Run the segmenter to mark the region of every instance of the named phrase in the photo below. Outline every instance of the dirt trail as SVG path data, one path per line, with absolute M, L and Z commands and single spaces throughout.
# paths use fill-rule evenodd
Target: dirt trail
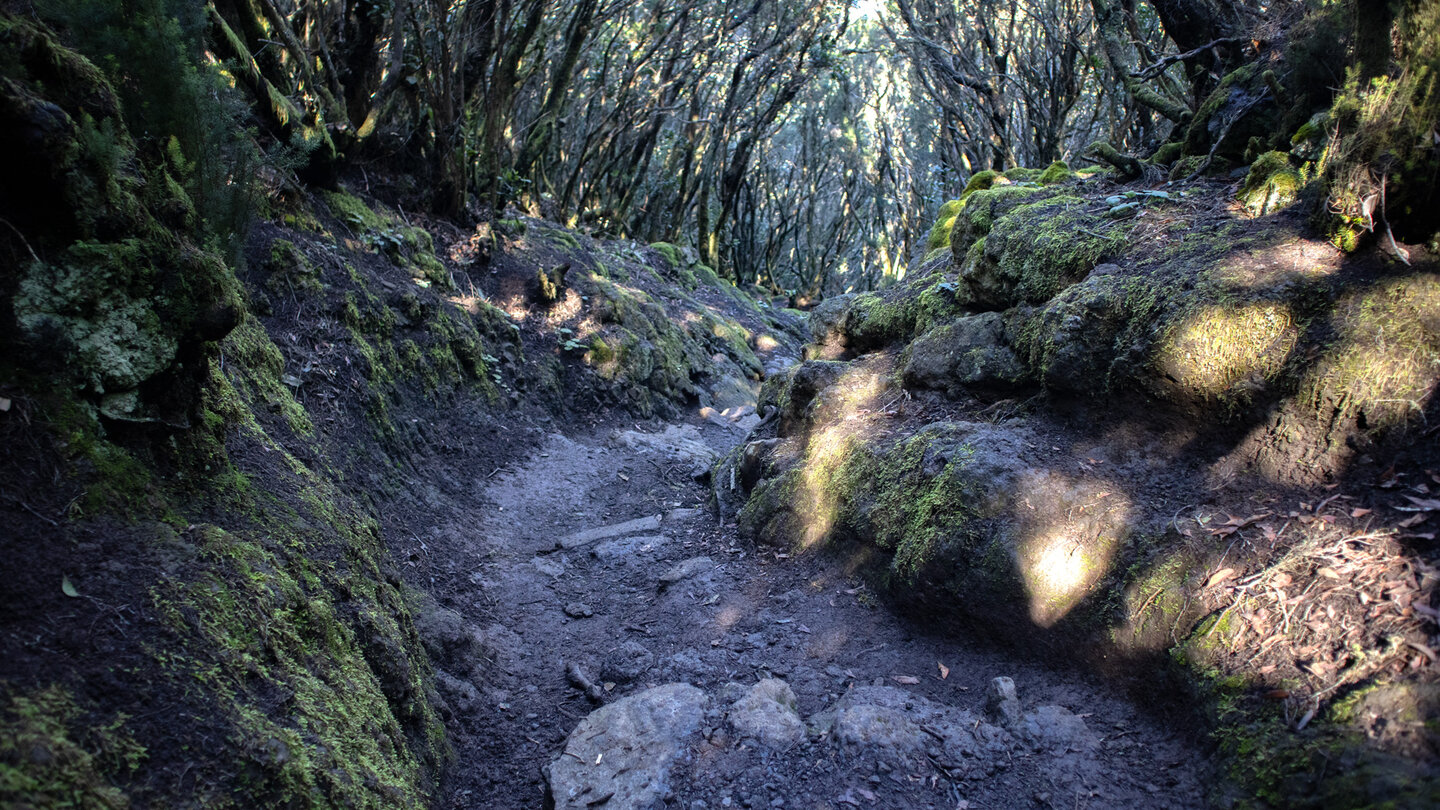
M 1114 691 L 1075 673 L 1051 671 L 946 635 L 944 626 L 917 627 L 882 607 L 841 559 L 816 554 L 794 557 L 744 544 L 705 507 L 706 491 L 690 474 L 743 437 L 744 425 L 692 424 L 621 425 L 573 436 L 539 432 L 532 452 L 499 470 L 474 470 L 474 500 L 447 514 L 423 548 L 445 575 L 432 581 L 439 605 L 420 621 L 423 635 L 456 620 L 484 629 L 472 647 L 433 642 L 457 760 L 441 806 L 461 808 L 533 808 L 547 803 L 545 767 L 555 761 L 561 807 L 822 808 L 1193 807 L 1203 803 L 1201 759 L 1194 742 L 1163 728 Z M 986 697 L 1000 676 L 1013 679 L 1020 703 Z M 445 671 L 472 665 L 456 657 L 477 654 L 486 659 L 469 681 Z M 622 706 L 586 723 L 567 750 L 567 736 L 603 703 Z M 650 688 L 673 682 L 699 688 L 666 693 Z

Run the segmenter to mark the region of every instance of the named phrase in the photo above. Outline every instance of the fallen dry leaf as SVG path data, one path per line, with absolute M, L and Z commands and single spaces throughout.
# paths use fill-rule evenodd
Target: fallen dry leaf
M 948 667 L 942 663 L 936 662 L 940 672 L 940 678 L 943 680 L 947 679 L 950 671 Z
M 1341 578 L 1340 574 L 1330 567 L 1321 567 L 1315 572 L 1319 575 L 1331 579 L 1338 580 Z
M 903 685 L 916 685 L 920 683 L 920 681 L 918 677 L 907 675 L 894 675 L 890 678 L 896 682 Z
M 1440 511 L 1440 499 L 1424 499 L 1406 495 L 1405 498 L 1412 502 L 1413 506 L 1396 506 L 1395 508 L 1401 511 L 1420 511 L 1425 512 L 1436 511 Z
M 1428 518 L 1425 514 L 1416 514 L 1396 524 L 1399 528 L 1410 528 L 1423 522 Z
M 1232 568 L 1228 567 L 1217 571 L 1208 578 L 1203 587 L 1208 588 L 1218 584 L 1232 577 L 1236 571 Z
M 1357 508 L 1351 510 L 1350 517 L 1355 518 L 1359 518 L 1372 513 L 1373 510 L 1366 508 Z

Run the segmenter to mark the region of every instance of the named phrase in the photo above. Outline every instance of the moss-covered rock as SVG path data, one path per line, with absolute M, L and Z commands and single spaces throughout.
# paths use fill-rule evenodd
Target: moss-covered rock
M 1013 387 L 1029 379 L 1029 371 L 1005 338 L 1005 317 L 1000 313 L 988 312 L 961 318 L 926 332 L 909 345 L 902 371 L 904 383 L 908 387 L 946 391 L 953 396 L 970 387 L 977 389 Z
M 929 232 L 926 242 L 927 250 L 932 251 L 943 249 L 949 246 L 954 221 L 964 204 L 960 199 L 946 201 L 939 209 L 936 219 Z
M 974 192 L 965 198 L 963 207 L 954 219 L 950 243 L 954 262 L 958 267 L 964 264 L 967 253 L 975 243 L 989 233 L 996 220 L 1018 207 L 1054 194 L 1032 186 L 1000 186 Z
M 7 157 L 0 191 L 0 216 L 20 230 L 0 235 L 5 241 L 23 235 L 14 254 L 33 257 L 0 277 L 0 292 L 13 300 L 13 323 L 5 331 L 5 354 L 24 353 L 50 362 L 48 383 L 71 388 L 112 419 L 138 422 L 184 424 L 193 405 L 205 344 L 227 334 L 244 311 L 237 281 L 220 256 L 203 248 L 204 236 L 194 228 L 193 205 L 160 165 L 146 165 L 127 129 L 112 87 L 96 67 L 32 22 L 0 16 L 0 41 L 7 56 L 0 61 L 0 142 Z M 25 198 L 11 196 L 16 189 L 27 189 Z
M 1253 163 L 1236 197 L 1250 213 L 1257 216 L 1275 212 L 1293 203 L 1299 194 L 1303 180 L 1298 170 L 1292 167 L 1286 152 L 1272 151 L 1259 156 Z
M 1051 185 L 1072 179 L 1076 176 L 1070 169 L 1069 165 L 1063 161 L 1058 160 L 1053 162 L 1035 178 L 1041 185 Z
M 1128 228 L 1095 217 L 1086 211 L 1088 203 L 1081 198 L 1062 196 L 1016 206 L 995 221 L 980 250 L 968 253 L 960 275 L 966 299 L 974 308 L 1003 309 L 1023 302 L 1041 303 L 1082 278 L 1105 257 L 1115 254 L 1125 243 Z

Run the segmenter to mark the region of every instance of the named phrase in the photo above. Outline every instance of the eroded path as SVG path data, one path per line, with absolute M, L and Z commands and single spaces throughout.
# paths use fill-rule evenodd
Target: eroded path
M 944 627 L 918 627 L 888 612 L 849 570 L 847 560 L 751 548 L 705 509 L 706 490 L 690 476 L 716 453 L 742 439 L 746 424 L 717 420 L 679 425 L 622 425 L 571 436 L 540 432 L 529 456 L 497 470 L 474 470 L 474 503 L 443 517 L 429 547 L 456 550 L 437 604 L 421 614 L 420 629 L 437 662 L 457 758 L 442 806 L 462 808 L 533 808 L 546 804 L 547 772 L 559 807 L 989 808 L 1192 807 L 1203 804 L 1201 757 L 1194 741 L 1165 728 L 1106 686 L 1071 672 L 1057 672 L 948 636 Z M 1013 679 L 1011 696 L 997 678 Z

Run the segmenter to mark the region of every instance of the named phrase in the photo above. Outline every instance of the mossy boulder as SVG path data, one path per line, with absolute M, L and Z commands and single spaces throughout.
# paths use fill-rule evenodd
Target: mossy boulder
M 954 219 L 950 241 L 953 259 L 955 265 L 963 265 L 968 251 L 979 239 L 988 234 L 996 221 L 1019 206 L 1045 198 L 1054 193 L 1032 186 L 1001 186 L 974 192 L 965 198 L 964 205 Z
M 15 256 L 31 255 L 0 275 L 0 293 L 13 300 L 13 325 L 4 331 L 5 355 L 26 355 L 42 367 L 48 381 L 102 407 L 109 418 L 137 422 L 185 424 L 194 404 L 207 343 L 224 336 L 238 322 L 244 307 L 237 280 L 218 254 L 203 247 L 206 240 L 184 213 L 194 207 L 160 166 L 148 166 L 126 128 L 113 88 L 95 66 L 31 22 L 0 16 L 0 40 L 6 55 L 0 62 L 0 142 L 8 158 L 0 172 L 0 215 L 24 237 L 13 245 Z M 7 229 L 0 239 L 11 241 L 18 232 Z
M 1240 160 L 1251 137 L 1269 138 L 1278 121 L 1279 109 L 1264 78 L 1264 72 L 1258 62 L 1241 66 L 1225 75 L 1198 108 L 1185 133 L 1184 152 L 1188 155 L 1205 155 L 1210 153 L 1233 160 Z M 1212 150 L 1216 140 L 1220 140 L 1219 146 Z
M 928 251 L 940 250 L 949 246 L 954 221 L 964 204 L 960 199 L 955 199 L 945 202 L 939 209 L 935 222 L 932 226 L 927 237 L 926 246 Z
M 1259 156 L 1253 163 L 1236 197 L 1251 214 L 1259 216 L 1275 212 L 1291 204 L 1297 199 L 1303 182 L 1300 172 L 1292 167 L 1287 152 L 1271 151 Z
M 1089 214 L 1087 201 L 1078 197 L 1060 196 L 1016 206 L 995 221 L 981 248 L 967 253 L 960 275 L 965 297 L 974 308 L 1005 309 L 1020 303 L 1041 303 L 1082 278 L 1103 259 L 1118 252 L 1125 244 L 1128 228 Z
M 1043 185 L 1051 185 L 1068 181 L 1076 177 L 1066 162 L 1058 160 L 1053 162 L 1036 177 L 1037 182 Z
M 1029 379 L 1029 371 L 1006 339 L 1005 316 L 994 311 L 960 318 L 924 333 L 909 345 L 902 372 L 906 388 L 922 388 L 945 391 L 954 396 L 967 389 L 1010 388 Z
M 888 581 L 901 592 L 923 580 L 926 590 L 965 602 L 975 612 L 1012 627 L 1017 620 L 1050 627 L 1103 586 L 1110 562 L 1128 532 L 1124 499 L 1098 498 L 1099 485 L 1032 466 L 1035 437 L 1020 428 L 969 422 L 934 422 L 913 435 L 875 442 L 863 440 L 864 430 L 822 420 L 804 433 L 794 466 L 759 482 L 741 514 L 740 528 L 758 541 L 786 546 L 805 546 L 860 539 L 886 553 Z M 1081 504 L 1105 503 L 1104 508 L 1075 509 Z

